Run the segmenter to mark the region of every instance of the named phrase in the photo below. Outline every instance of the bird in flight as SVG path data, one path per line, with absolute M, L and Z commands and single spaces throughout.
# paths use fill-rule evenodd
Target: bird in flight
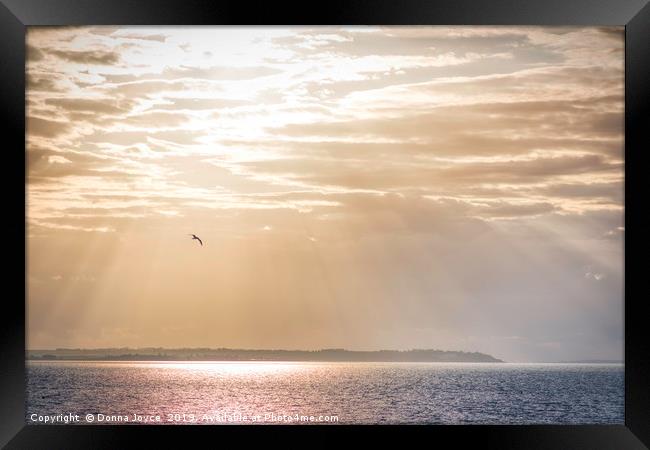
M 198 237 L 194 234 L 190 234 L 191 237 L 192 235 L 192 240 L 198 240 L 201 245 L 202 247 L 203 245 L 203 244 L 200 238 Z

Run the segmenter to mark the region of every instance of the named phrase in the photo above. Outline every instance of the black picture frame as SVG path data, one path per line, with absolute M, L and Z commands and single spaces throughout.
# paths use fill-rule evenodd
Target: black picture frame
M 331 0 L 323 3 L 238 0 L 113 0 L 0 0 L 0 94 L 5 168 L 1 179 L 7 184 L 3 200 L 9 207 L 1 222 L 2 232 L 10 252 L 5 259 L 4 279 L 11 287 L 4 299 L 0 340 L 0 443 L 8 448 L 131 448 L 139 440 L 152 447 L 157 440 L 169 446 L 188 447 L 188 440 L 200 438 L 219 445 L 225 435 L 243 442 L 251 438 L 282 439 L 279 443 L 294 447 L 293 439 L 304 439 L 307 446 L 318 431 L 318 443 L 336 444 L 347 438 L 352 431 L 364 439 L 382 440 L 396 434 L 401 438 L 420 438 L 429 443 L 447 442 L 461 448 L 468 444 L 503 449 L 525 448 L 530 449 L 641 449 L 650 446 L 650 350 L 644 305 L 647 298 L 641 292 L 644 266 L 633 263 L 642 251 L 646 221 L 635 188 L 641 186 L 647 148 L 643 148 L 650 95 L 650 54 L 649 50 L 650 8 L 647 0 L 399 0 Z M 261 427 L 239 426 L 190 427 L 138 426 L 27 426 L 24 419 L 25 403 L 25 222 L 20 215 L 25 213 L 25 173 L 18 170 L 25 162 L 20 152 L 25 143 L 25 27 L 36 25 L 208 25 L 578 25 L 625 25 L 625 270 L 625 425 L 554 426 L 409 426 Z

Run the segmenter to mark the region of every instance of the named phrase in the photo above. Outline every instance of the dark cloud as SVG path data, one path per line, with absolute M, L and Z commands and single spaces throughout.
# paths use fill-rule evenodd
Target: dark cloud
M 603 112 L 603 108 L 616 109 L 622 107 L 622 96 L 604 96 L 587 100 L 573 101 L 552 100 L 546 101 L 517 101 L 506 103 L 492 103 L 428 108 L 427 112 L 384 111 L 383 115 L 377 118 L 328 121 L 294 124 L 268 129 L 272 133 L 290 138 L 319 137 L 327 143 L 285 144 L 294 146 L 299 145 L 308 152 L 312 149 L 324 148 L 342 155 L 355 146 L 364 154 L 364 149 L 388 148 L 387 144 L 378 145 L 341 143 L 339 152 L 332 140 L 356 139 L 402 141 L 393 147 L 393 151 L 428 154 L 441 156 L 458 154 L 465 155 L 525 154 L 535 150 L 571 150 L 595 152 L 622 156 L 623 116 L 622 109 L 615 112 Z
M 30 173 L 28 177 L 28 183 L 55 183 L 64 177 L 91 177 L 103 180 L 109 182 L 121 182 L 134 181 L 141 178 L 141 174 L 131 173 L 119 170 L 87 169 L 81 168 L 67 164 L 52 163 L 45 169 L 39 172 Z
M 542 157 L 529 160 L 515 160 L 504 162 L 493 162 L 465 164 L 458 164 L 443 170 L 443 177 L 454 181 L 515 182 L 538 182 L 545 179 L 562 175 L 575 175 L 589 173 L 602 173 L 623 174 L 623 165 L 619 163 L 610 163 L 602 155 L 585 155 L 583 156 L 548 157 Z
M 486 218 L 496 218 L 517 217 L 534 216 L 551 213 L 560 209 L 556 206 L 547 202 L 543 202 L 528 204 L 513 204 L 502 201 L 495 202 L 486 207 L 478 208 L 478 216 Z
M 102 178 L 106 180 L 116 180 L 121 181 L 135 179 L 138 175 L 125 171 L 116 169 L 111 166 L 119 162 L 114 158 L 103 156 L 88 152 L 70 151 L 61 151 L 33 145 L 29 145 L 26 154 L 26 160 L 28 171 L 28 183 L 46 183 L 55 182 L 63 177 L 78 176 Z
M 181 91 L 191 87 L 187 83 L 179 81 L 170 81 L 153 79 L 151 80 L 145 80 L 103 85 L 102 88 L 107 94 L 124 96 L 132 100 L 139 97 L 146 97 L 152 94 L 158 94 L 170 91 Z
M 160 73 L 147 73 L 135 75 L 129 74 L 103 74 L 108 83 L 137 83 L 143 86 L 146 86 L 152 83 L 170 82 L 178 80 L 191 81 L 228 81 L 249 80 L 261 77 L 282 73 L 281 70 L 268 66 L 237 67 L 223 66 L 197 67 L 181 66 L 175 67 L 169 67 L 165 69 Z
M 586 156 L 542 157 L 526 160 L 515 160 L 500 162 L 437 164 L 430 162 L 399 162 L 379 164 L 369 164 L 365 161 L 342 161 L 334 159 L 322 160 L 304 158 L 267 160 L 241 163 L 256 173 L 275 174 L 320 185 L 331 185 L 349 188 L 378 189 L 405 189 L 412 188 L 429 189 L 435 192 L 440 188 L 477 183 L 534 184 L 563 175 L 574 175 L 590 173 L 600 173 L 623 174 L 623 166 L 619 163 L 610 163 L 600 155 L 584 155 Z
M 96 65 L 112 65 L 117 63 L 120 59 L 119 54 L 116 52 L 100 50 L 91 50 L 87 51 L 73 50 L 66 50 L 46 49 L 47 53 L 55 56 L 61 59 L 74 63 Z
M 77 165 L 89 167 L 98 166 L 111 161 L 117 161 L 114 157 L 100 156 L 92 152 L 72 151 L 67 151 L 28 144 L 26 153 L 28 163 L 31 165 L 30 170 L 38 170 L 38 163 L 43 162 L 47 163 L 50 157 L 61 157 L 73 162 Z
M 103 114 L 112 115 L 125 113 L 129 112 L 135 103 L 132 100 L 118 99 L 110 97 L 93 99 L 85 98 L 61 97 L 63 98 L 49 98 L 45 100 L 46 104 L 58 107 L 64 111 L 69 112 L 73 111 L 80 112 L 85 112 L 94 114 Z
M 622 44 L 625 36 L 624 31 L 624 27 L 618 26 L 610 26 L 606 27 L 596 27 L 596 30 L 605 36 L 614 40 Z
M 144 206 L 141 205 L 137 206 L 123 206 L 119 207 L 111 206 L 76 207 L 71 207 L 62 209 L 61 212 L 69 216 L 88 217 L 96 217 L 105 216 L 103 217 L 120 216 L 125 217 L 155 213 L 155 205 Z
M 164 43 L 168 36 L 163 34 L 138 34 L 134 33 L 132 34 L 121 34 L 114 36 L 122 39 L 137 40 L 146 41 L 152 41 Z
M 44 54 L 40 49 L 35 47 L 31 45 L 27 45 L 27 50 L 26 54 L 27 64 L 29 64 L 35 62 L 40 61 L 44 58 Z
M 26 130 L 28 134 L 41 137 L 52 138 L 67 132 L 71 128 L 71 124 L 67 122 L 45 119 L 37 117 L 29 116 L 27 118 Z
M 27 95 L 34 91 L 55 92 L 60 90 L 57 86 L 54 79 L 52 77 L 45 74 L 34 74 L 28 70 L 27 79 Z
M 368 137 L 377 141 L 363 141 L 341 140 L 348 136 L 331 135 L 318 140 L 289 140 L 304 138 L 304 135 L 293 135 L 279 136 L 275 139 L 257 140 L 224 140 L 219 142 L 223 145 L 233 146 L 233 152 L 240 148 L 253 148 L 263 150 L 272 150 L 283 156 L 297 155 L 324 158 L 336 158 L 342 160 L 359 160 L 367 158 L 379 158 L 402 159 L 406 156 L 416 158 L 428 158 L 458 156 L 467 156 L 522 155 L 537 150 L 562 150 L 586 152 L 621 158 L 623 150 L 623 140 L 618 138 L 570 137 L 540 135 L 531 137 L 514 136 L 507 134 L 503 136 L 491 136 L 480 133 L 488 128 L 488 124 L 479 122 L 472 130 L 465 131 L 461 129 L 455 133 L 447 127 L 444 138 L 434 130 L 421 129 L 416 137 L 420 142 L 405 141 L 401 142 L 381 142 L 382 135 L 375 135 Z
M 146 130 L 138 131 L 108 131 L 97 129 L 84 140 L 89 144 L 110 143 L 108 144 L 130 146 L 141 143 L 149 143 L 151 138 L 162 141 L 166 141 L 176 145 L 191 145 L 197 143 L 194 141 L 205 134 L 201 131 L 187 130 L 182 129 L 167 131 Z M 152 145 L 154 151 L 165 151 L 164 146 Z
M 623 202 L 624 188 L 622 180 L 620 181 L 605 183 L 563 183 L 553 184 L 538 190 L 541 194 L 566 198 L 608 198 L 611 202 L 621 205 Z

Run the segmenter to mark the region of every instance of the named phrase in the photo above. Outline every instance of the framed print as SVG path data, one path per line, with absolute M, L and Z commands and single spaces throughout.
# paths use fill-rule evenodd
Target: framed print
M 352 432 L 383 440 L 391 436 L 499 448 L 646 448 L 650 441 L 649 354 L 641 285 L 643 266 L 631 263 L 643 247 L 638 189 L 644 164 L 649 70 L 647 43 L 650 9 L 645 2 L 475 2 L 369 1 L 333 2 L 310 8 L 265 2 L 143 1 L 133 3 L 86 1 L 2 0 L 1 87 L 6 140 L 8 211 L 3 225 L 12 252 L 5 269 L 12 293 L 7 295 L 3 347 L 1 442 L 9 448 L 119 448 L 136 446 L 134 439 L 186 445 L 189 440 L 276 436 L 288 440 L 338 442 Z

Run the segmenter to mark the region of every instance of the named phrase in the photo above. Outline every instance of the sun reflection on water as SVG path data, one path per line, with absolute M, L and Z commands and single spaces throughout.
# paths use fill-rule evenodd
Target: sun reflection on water
M 180 369 L 190 371 L 196 371 L 212 373 L 218 373 L 226 375 L 264 375 L 288 373 L 315 369 L 321 365 L 317 363 L 270 361 L 221 361 L 217 362 L 209 361 L 195 361 L 187 362 L 169 361 L 171 362 L 162 361 L 160 362 L 153 362 L 133 363 L 132 365 L 139 367 L 146 367 L 154 369 Z

